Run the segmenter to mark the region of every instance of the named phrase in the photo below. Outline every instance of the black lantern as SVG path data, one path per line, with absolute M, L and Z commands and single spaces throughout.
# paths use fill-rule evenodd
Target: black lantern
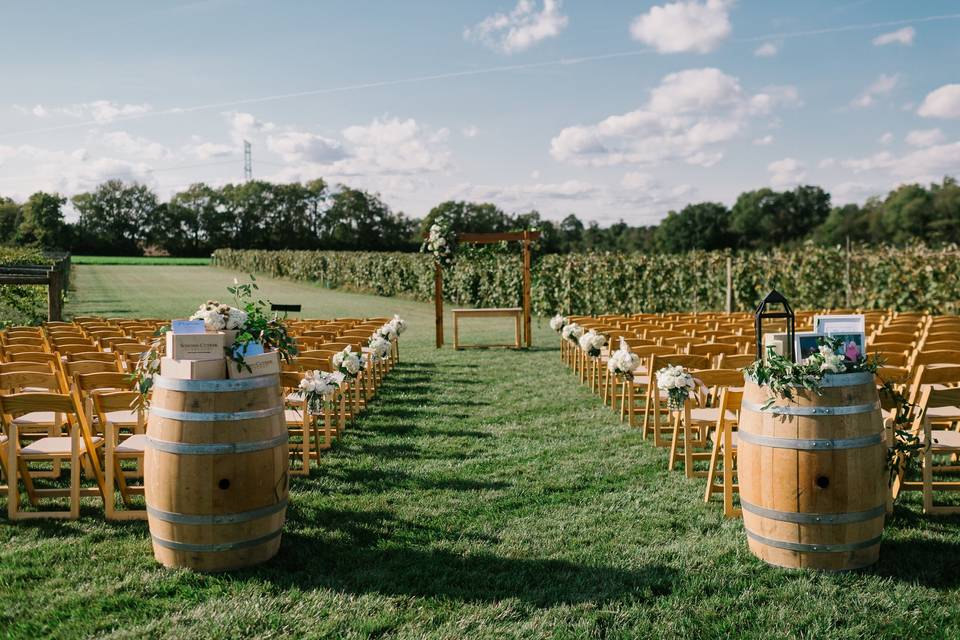
M 761 302 L 756 311 L 755 318 L 756 352 L 758 361 L 764 357 L 762 328 L 764 319 L 786 319 L 788 344 L 787 348 L 790 360 L 795 362 L 795 315 L 786 298 L 776 290 L 772 290 Z M 782 305 L 782 311 L 768 311 L 768 305 Z

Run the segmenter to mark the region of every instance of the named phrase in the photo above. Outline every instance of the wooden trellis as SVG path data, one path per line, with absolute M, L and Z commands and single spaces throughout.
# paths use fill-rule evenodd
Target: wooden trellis
M 522 242 L 522 262 L 523 278 L 522 301 L 523 325 L 523 343 L 528 347 L 532 346 L 531 317 L 531 244 L 540 238 L 541 232 L 527 230 L 519 232 L 478 233 L 462 233 L 457 235 L 457 243 L 462 244 L 490 244 L 500 242 Z M 438 262 L 435 266 L 435 306 L 436 328 L 436 347 L 441 348 L 444 343 L 443 312 L 443 270 Z

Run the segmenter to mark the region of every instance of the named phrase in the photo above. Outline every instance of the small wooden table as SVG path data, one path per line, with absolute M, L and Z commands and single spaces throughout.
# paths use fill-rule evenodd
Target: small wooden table
M 521 348 L 521 330 L 522 308 L 518 307 L 506 308 L 462 309 L 453 309 L 454 348 L 458 350 L 463 348 L 504 347 Z M 490 318 L 492 317 L 513 317 L 515 321 L 515 341 L 513 345 L 507 344 L 493 344 L 459 345 L 459 318 Z

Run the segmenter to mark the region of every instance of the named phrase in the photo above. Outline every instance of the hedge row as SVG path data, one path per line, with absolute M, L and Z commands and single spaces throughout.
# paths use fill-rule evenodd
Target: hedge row
M 903 248 L 867 247 L 855 249 L 849 262 L 849 297 L 847 301 L 846 253 L 842 248 L 809 246 L 765 252 L 695 252 L 680 254 L 600 253 L 538 256 L 534 261 L 532 301 L 535 314 L 570 313 L 598 313 L 718 310 L 725 308 L 726 260 L 731 257 L 735 310 L 752 309 L 770 288 L 778 288 L 798 308 L 856 307 L 955 312 L 960 295 L 960 252 L 956 246 L 934 249 L 918 245 Z M 402 253 L 217 250 L 211 264 L 232 269 L 318 283 L 328 287 L 429 301 L 433 296 L 433 263 L 428 255 Z M 462 258 L 444 276 L 444 298 L 457 304 L 480 306 L 518 306 L 521 295 L 520 256 L 482 252 Z
M 36 324 L 46 319 L 47 305 L 47 287 L 34 285 L 0 285 L 0 328 L 13 325 Z M 0 266 L 40 265 L 53 264 L 56 259 L 48 256 L 35 249 L 0 246 Z

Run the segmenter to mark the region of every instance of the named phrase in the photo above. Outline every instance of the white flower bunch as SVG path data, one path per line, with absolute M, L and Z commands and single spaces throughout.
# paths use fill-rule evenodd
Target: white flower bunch
M 360 354 L 352 352 L 351 347 L 348 346 L 342 351 L 334 355 L 332 360 L 334 365 L 341 373 L 350 378 L 356 378 L 362 370 L 363 365 Z
M 843 355 L 835 353 L 831 347 L 827 345 L 819 345 L 818 352 L 809 359 L 819 364 L 820 373 L 843 373 L 846 369 Z
M 429 229 L 427 238 L 420 250 L 429 252 L 433 254 L 436 261 L 443 266 L 449 266 L 453 263 L 456 239 L 454 234 L 445 220 L 437 219 Z
M 238 330 L 245 326 L 248 316 L 246 312 L 214 300 L 208 300 L 189 318 L 193 320 L 203 320 L 206 329 L 213 331 L 230 330 Z
M 563 328 L 569 324 L 569 320 L 561 314 L 557 314 L 549 321 L 549 325 L 551 329 L 557 332 L 561 332 Z
M 590 356 L 594 357 L 599 355 L 602 347 L 606 345 L 607 340 L 605 336 L 592 329 L 581 335 L 578 341 L 580 348 Z
M 395 314 L 392 319 L 387 323 L 392 326 L 395 332 L 398 336 L 406 331 L 407 325 L 406 321 L 398 316 L 400 315 Z
M 561 331 L 561 336 L 577 345 L 580 338 L 583 334 L 583 328 L 576 323 L 570 323 L 563 327 Z
M 675 410 L 681 409 L 692 391 L 696 388 L 696 382 L 690 373 L 682 366 L 667 366 L 656 372 L 658 390 L 668 393 L 669 399 L 669 406 Z
M 640 357 L 630 350 L 629 346 L 621 338 L 619 350 L 612 353 L 607 363 L 608 371 L 615 374 L 628 375 L 640 366 Z
M 369 341 L 369 347 L 375 360 L 382 360 L 388 357 L 392 350 L 392 345 L 390 341 L 381 335 L 375 334 Z
M 307 402 L 308 410 L 314 413 L 319 413 L 322 408 L 323 397 L 338 389 L 344 380 L 344 374 L 339 372 L 329 373 L 316 370 L 306 372 L 300 383 L 299 387 Z
M 392 341 L 397 338 L 398 334 L 394 325 L 390 323 L 386 323 L 374 332 L 372 338 L 380 337 L 388 341 Z

